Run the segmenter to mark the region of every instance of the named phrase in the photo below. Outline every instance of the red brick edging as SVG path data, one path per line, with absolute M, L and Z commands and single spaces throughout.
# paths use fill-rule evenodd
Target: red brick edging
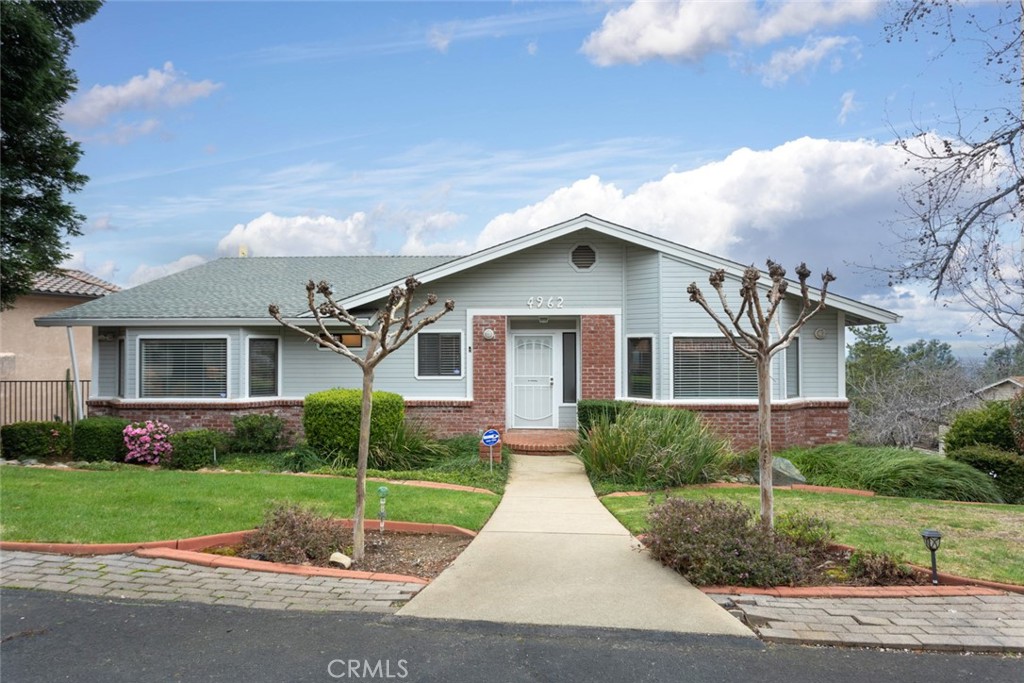
M 197 551 L 208 548 L 239 543 L 252 529 L 176 540 L 112 544 L 39 543 L 0 541 L 0 550 L 37 552 L 70 555 L 95 555 L 132 553 L 141 557 L 170 559 L 210 567 L 223 567 L 307 576 L 365 579 L 427 584 L 428 580 L 416 577 L 402 575 L 286 564 L 209 554 Z M 390 521 L 385 528 L 392 531 L 412 533 L 430 533 L 476 537 L 476 532 L 452 525 L 394 521 Z M 377 520 L 365 520 L 363 528 L 369 532 L 378 528 Z M 351 528 L 352 519 L 338 520 L 341 525 Z

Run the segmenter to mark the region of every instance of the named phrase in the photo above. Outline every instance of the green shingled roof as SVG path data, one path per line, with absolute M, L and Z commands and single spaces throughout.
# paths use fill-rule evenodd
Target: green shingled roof
M 223 258 L 79 305 L 58 311 L 44 318 L 49 320 L 188 319 L 250 319 L 269 318 L 267 308 L 270 303 L 277 303 L 287 318 L 307 311 L 305 285 L 308 280 L 326 280 L 334 285 L 336 298 L 340 300 L 430 269 L 458 258 L 453 256 L 324 256 L 320 257 L 283 257 Z

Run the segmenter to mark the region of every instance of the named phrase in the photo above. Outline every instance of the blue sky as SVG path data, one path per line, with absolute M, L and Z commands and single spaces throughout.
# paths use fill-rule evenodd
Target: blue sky
M 943 133 L 956 104 L 968 108 L 1008 97 L 967 44 L 939 54 L 946 43 L 923 32 L 915 40 L 887 43 L 883 29 L 892 12 L 884 2 L 469 2 L 109 2 L 79 31 L 71 62 L 79 77 L 79 91 L 65 109 L 64 126 L 85 148 L 80 167 L 92 180 L 73 200 L 88 219 L 83 236 L 71 240 L 72 263 L 127 287 L 246 248 L 252 256 L 345 253 L 466 253 L 585 212 L 740 261 L 761 263 L 769 256 L 792 269 L 799 261 L 838 274 L 835 291 L 898 311 L 906 321 L 891 330 L 897 341 L 940 337 L 965 352 L 976 352 L 985 330 L 956 337 L 971 317 L 955 304 L 937 310 L 921 286 L 894 287 L 854 264 L 889 263 L 895 256 L 891 223 L 901 209 L 900 190 L 912 178 L 891 141 L 914 126 Z

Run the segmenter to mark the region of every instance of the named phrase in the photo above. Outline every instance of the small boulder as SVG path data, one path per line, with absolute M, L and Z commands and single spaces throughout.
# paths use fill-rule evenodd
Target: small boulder
M 785 458 L 775 456 L 773 459 L 772 478 L 772 483 L 773 487 L 786 486 L 790 486 L 794 484 L 806 484 L 806 479 L 792 462 Z M 760 483 L 760 474 L 758 469 L 754 470 L 753 475 L 755 482 Z
M 352 559 L 346 555 L 340 552 L 334 552 L 329 558 L 329 563 L 332 565 L 339 566 L 344 569 L 349 569 L 352 564 Z

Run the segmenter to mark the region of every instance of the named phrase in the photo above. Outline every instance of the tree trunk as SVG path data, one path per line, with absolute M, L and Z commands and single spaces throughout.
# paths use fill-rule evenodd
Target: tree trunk
M 356 565 L 363 560 L 365 540 L 364 535 L 365 497 L 365 485 L 369 448 L 372 406 L 372 398 L 374 375 L 374 367 L 363 367 L 362 398 L 356 480 L 356 490 L 355 509 L 353 527 L 353 561 Z
M 771 418 L 771 398 L 770 359 L 759 356 L 757 362 L 758 388 L 758 433 L 761 522 L 767 528 L 773 527 L 774 518 L 773 501 L 773 486 Z

